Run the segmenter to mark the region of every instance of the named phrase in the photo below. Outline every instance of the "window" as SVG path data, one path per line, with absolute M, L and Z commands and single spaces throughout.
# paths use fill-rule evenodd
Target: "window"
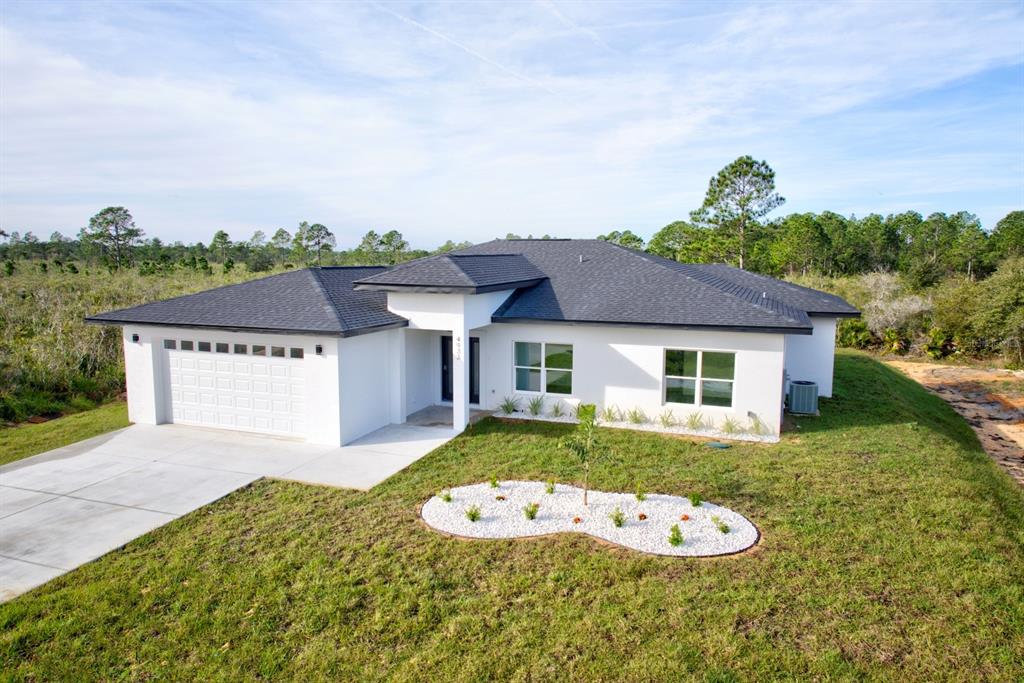
M 255 343 L 252 347 L 252 354 L 258 356 L 266 356 L 266 345 L 255 345 Z
M 735 353 L 669 349 L 665 351 L 665 402 L 672 403 L 727 407 L 731 407 L 733 391 L 735 363 Z
M 216 343 L 215 347 L 217 353 L 229 353 L 229 343 Z
M 521 391 L 542 392 L 567 395 L 572 393 L 573 347 L 568 344 L 529 342 L 514 342 L 514 359 L 515 389 Z
M 276 357 L 285 357 L 285 348 L 283 347 L 271 346 L 271 356 Z
M 166 349 L 172 350 L 176 349 L 176 340 L 170 339 L 163 339 L 163 348 Z
M 211 343 L 209 342 L 199 341 L 201 342 L 197 342 L 198 347 L 198 351 L 205 352 L 211 352 Z
M 194 350 L 194 341 L 181 340 L 181 350 L 190 351 Z
M 247 354 L 247 344 L 234 344 L 234 354 Z
M 292 347 L 290 350 L 290 357 L 294 359 L 302 359 L 304 356 L 304 352 L 303 348 Z

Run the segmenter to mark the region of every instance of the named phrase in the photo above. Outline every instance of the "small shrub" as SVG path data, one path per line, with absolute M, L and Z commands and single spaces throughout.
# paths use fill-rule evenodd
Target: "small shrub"
M 558 418 L 564 416 L 564 409 L 562 405 L 561 401 L 555 401 L 551 409 L 550 413 L 552 417 Z
M 527 520 L 534 520 L 538 513 L 540 505 L 535 502 L 531 502 L 522 509 Z
M 669 538 L 668 536 L 668 541 L 674 548 L 682 545 L 684 541 L 679 525 L 676 524 L 671 527 Z
M 519 409 L 519 405 L 518 400 L 514 397 L 509 396 L 504 398 L 499 407 L 500 410 L 503 414 L 508 415 L 518 411 Z
M 621 413 L 618 408 L 613 405 L 606 405 L 601 412 L 601 420 L 604 422 L 616 422 L 621 420 Z
M 612 522 L 615 527 L 622 527 L 625 522 L 625 515 L 618 506 L 609 516 L 609 518 Z
M 703 429 L 705 425 L 702 413 L 698 411 L 687 415 L 685 419 L 685 424 L 687 428 L 696 431 Z
M 660 414 L 658 420 L 662 427 L 669 428 L 675 426 L 676 422 L 674 415 L 671 410 L 666 410 Z
M 499 486 L 499 482 L 497 477 L 493 475 L 492 475 L 489 481 L 489 484 L 491 488 L 498 488 Z
M 696 493 L 692 493 L 688 495 L 689 501 L 693 507 L 700 507 L 702 503 L 702 499 L 700 495 Z
M 724 522 L 716 515 L 711 517 L 712 521 L 720 532 L 723 534 L 727 534 L 730 529 L 728 525 Z
M 550 495 L 554 493 L 556 485 L 554 480 L 549 480 L 546 482 L 545 489 L 546 493 Z
M 481 511 L 479 505 L 473 505 L 466 509 L 465 514 L 467 518 L 472 522 L 475 522 L 479 520 L 481 516 Z
M 724 434 L 737 434 L 742 432 L 742 427 L 736 420 L 731 417 L 726 417 L 721 424 L 720 429 Z
M 543 413 L 544 401 L 543 396 L 536 396 L 528 401 L 528 413 L 533 416 L 538 416 Z
M 642 501 L 646 500 L 647 496 L 646 492 L 641 484 L 639 483 L 636 485 L 635 496 L 638 501 Z
M 447 503 L 451 503 L 453 499 L 450 489 L 444 489 L 438 494 L 442 501 Z
M 643 424 L 648 422 L 648 418 L 642 409 L 634 408 L 629 411 L 627 415 L 629 422 L 633 424 Z

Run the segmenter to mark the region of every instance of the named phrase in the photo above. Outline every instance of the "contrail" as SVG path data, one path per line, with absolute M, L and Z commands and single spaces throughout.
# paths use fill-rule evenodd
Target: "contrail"
M 465 45 L 433 29 L 410 18 L 394 11 L 376 2 L 370 2 L 374 7 L 404 22 L 428 33 L 442 40 L 476 58 L 501 71 L 519 80 L 539 88 L 552 95 L 556 95 L 557 93 L 538 81 L 515 71 L 493 60 Z

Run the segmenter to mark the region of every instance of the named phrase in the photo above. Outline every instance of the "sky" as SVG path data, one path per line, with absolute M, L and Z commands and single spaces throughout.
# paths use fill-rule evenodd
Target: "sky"
M 625 228 L 646 237 L 700 205 L 712 175 L 745 153 L 770 163 L 785 204 L 773 214 L 830 210 L 845 214 L 970 210 L 988 230 L 1009 211 L 1024 208 L 1024 2 L 667 3 L 538 1 L 510 3 L 281 2 L 277 3 L 3 2 L 0 6 L 0 228 L 46 236 L 56 230 L 72 236 L 106 205 L 127 206 L 147 236 L 205 243 L 218 228 L 239 239 L 308 221 L 328 225 L 342 248 L 355 245 L 365 231 L 398 229 L 415 247 L 430 248 L 448 239 L 482 241 L 507 234 L 589 237 Z

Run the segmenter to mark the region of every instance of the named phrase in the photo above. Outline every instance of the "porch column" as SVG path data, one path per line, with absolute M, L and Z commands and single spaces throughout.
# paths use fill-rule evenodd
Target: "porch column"
M 406 423 L 406 337 L 407 331 L 404 327 L 390 332 L 390 365 L 389 369 L 390 375 L 390 403 L 391 423 L 396 424 Z
M 464 326 L 452 330 L 452 351 L 453 365 L 452 369 L 453 391 L 453 429 L 457 433 L 464 431 L 469 421 L 469 381 L 470 377 L 469 364 L 469 343 L 468 330 Z

